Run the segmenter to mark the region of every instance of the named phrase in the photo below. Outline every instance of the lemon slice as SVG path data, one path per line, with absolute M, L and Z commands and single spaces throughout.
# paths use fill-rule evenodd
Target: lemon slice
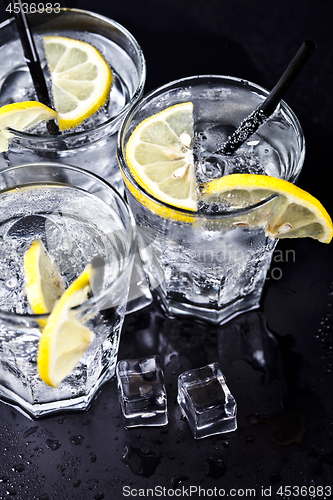
M 51 258 L 41 240 L 35 240 L 26 253 L 24 259 L 24 266 L 26 286 L 26 291 L 29 303 L 32 309 L 35 314 L 45 314 L 51 312 L 56 301 L 60 297 L 64 290 L 63 280 L 55 264 Z M 42 327 L 46 323 L 41 320 Z
M 52 79 L 52 90 L 55 108 L 58 112 L 58 122 L 60 130 L 64 130 L 73 128 L 80 124 L 87 118 L 94 114 L 98 109 L 104 105 L 109 96 L 113 78 L 111 69 L 103 57 L 97 49 L 88 43 L 74 39 L 56 36 L 43 37 L 46 58 Z
M 193 155 L 193 105 L 190 101 L 169 107 L 160 112 L 149 117 L 140 123 L 131 135 L 126 147 L 126 159 L 133 176 L 142 187 L 156 198 L 161 201 L 179 208 L 195 211 L 197 207 L 196 192 L 196 184 Z
M 83 303 L 88 297 L 91 292 L 91 285 L 93 270 L 92 264 L 89 264 L 85 269 L 71 285 L 67 288 L 58 301 L 50 314 L 43 330 L 39 345 L 37 360 L 38 368 L 40 376 L 45 383 L 53 387 L 57 387 L 62 381 L 75 367 L 87 349 L 91 344 L 94 338 L 94 333 L 87 327 L 79 321 L 73 308 Z
M 57 117 L 57 112 L 39 102 L 33 101 L 26 101 L 5 105 L 0 108 L 0 153 L 8 150 L 8 142 L 12 134 L 6 129 L 11 128 L 20 131 L 24 131 L 41 122 L 42 121 L 48 121 Z
M 310 237 L 329 244 L 333 235 L 332 219 L 319 201 L 307 192 L 285 180 L 264 175 L 242 174 L 232 174 L 206 183 L 203 187 L 203 197 L 206 202 L 220 203 L 235 208 L 245 208 L 273 196 L 277 197 L 273 201 L 270 215 L 267 220 L 263 222 L 265 226 L 266 235 L 273 239 L 277 238 L 287 238 Z M 245 212 L 243 223 L 247 223 Z

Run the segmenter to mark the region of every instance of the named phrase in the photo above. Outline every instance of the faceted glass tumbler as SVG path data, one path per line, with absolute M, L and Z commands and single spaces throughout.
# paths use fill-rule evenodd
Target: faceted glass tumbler
M 244 119 L 266 99 L 268 91 L 253 83 L 236 78 L 219 75 L 199 75 L 171 82 L 147 94 L 133 107 L 124 120 L 119 131 L 117 154 L 125 185 L 126 195 L 137 225 L 139 251 L 151 289 L 155 290 L 163 308 L 171 315 L 191 316 L 216 324 L 226 321 L 241 313 L 259 307 L 266 276 L 277 240 L 267 238 L 264 227 L 271 216 L 276 199 L 267 198 L 260 203 L 250 204 L 242 209 L 221 207 L 216 211 L 202 205 L 198 211 L 188 210 L 163 202 L 157 192 L 155 196 L 139 183 L 127 161 L 126 149 L 133 131 L 145 119 L 172 106 L 191 101 L 194 107 L 194 166 L 199 183 L 201 169 L 214 171 L 217 159 L 212 152 L 217 150 L 228 136 Z M 242 148 L 242 162 L 248 171 L 250 158 L 263 168 L 266 174 L 295 182 L 302 168 L 305 152 L 304 135 L 297 118 L 287 104 L 281 101 L 279 109 Z M 221 157 L 218 177 L 227 169 L 228 162 Z
M 126 360 L 122 360 L 118 362 L 116 371 L 119 397 L 120 402 L 125 421 L 125 427 L 146 426 L 162 426 L 168 423 L 166 390 L 165 389 L 163 373 L 160 360 L 158 356 L 151 356 L 146 358 Z
M 131 106 L 142 96 L 146 77 L 146 63 L 140 46 L 130 32 L 114 20 L 93 12 L 72 8 L 56 8 L 50 4 L 53 8 L 48 12 L 44 9 L 27 12 L 27 18 L 41 62 L 42 68 L 46 66 L 42 36 L 59 36 L 77 39 L 89 43 L 99 51 L 112 69 L 113 79 L 109 102 L 97 113 L 78 127 L 63 132 L 52 136 L 39 127 L 25 131 L 11 130 L 11 140 L 9 149 L 0 155 L 0 169 L 8 165 L 13 166 L 26 162 L 54 161 L 79 167 L 96 174 L 111 184 L 122 194 L 124 189 L 121 175 L 116 156 L 117 135 L 121 122 Z M 15 102 L 35 99 L 33 85 L 24 56 L 14 18 L 0 24 L 0 106 Z
M 227 386 L 226 381 L 219 367 L 218 363 L 213 363 L 204 367 L 187 371 L 181 374 L 178 378 L 178 402 L 181 408 L 182 413 L 187 419 L 193 435 L 197 439 L 216 434 L 228 432 L 236 430 L 237 426 L 236 413 L 237 408 L 236 403 Z
M 120 337 L 125 314 L 134 256 L 136 249 L 136 230 L 133 218 L 128 206 L 114 188 L 93 174 L 79 168 L 58 163 L 40 163 L 6 168 L 0 172 L 0 303 L 0 399 L 19 409 L 29 417 L 36 418 L 59 412 L 83 410 L 88 409 L 102 383 L 114 377 Z M 39 343 L 42 333 L 41 323 L 48 321 L 48 315 L 33 314 L 28 305 L 25 290 L 24 256 L 32 242 L 41 239 L 64 280 L 69 285 L 96 256 L 100 257 L 103 280 L 102 287 L 94 281 L 91 297 L 67 312 L 85 325 L 94 333 L 94 340 L 70 374 L 55 388 L 46 384 L 40 377 L 37 362 Z

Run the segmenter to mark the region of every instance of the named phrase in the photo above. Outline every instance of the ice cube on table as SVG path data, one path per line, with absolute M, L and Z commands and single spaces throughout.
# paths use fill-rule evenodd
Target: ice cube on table
M 193 435 L 197 439 L 216 434 L 228 432 L 236 430 L 237 426 L 236 413 L 237 407 L 236 402 L 229 390 L 226 384 L 226 380 L 221 371 L 219 365 L 215 362 L 204 367 L 187 371 L 181 374 L 178 378 L 178 395 L 177 399 L 183 414 L 187 419 Z
M 159 356 L 156 355 L 139 359 L 127 359 L 118 361 L 116 371 L 119 399 L 127 428 L 138 426 L 162 426 L 168 424 L 167 404 L 167 400 L 163 373 Z

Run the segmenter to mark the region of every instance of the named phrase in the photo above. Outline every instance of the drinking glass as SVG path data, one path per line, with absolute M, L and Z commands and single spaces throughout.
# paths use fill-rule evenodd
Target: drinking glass
M 54 161 L 80 167 L 97 174 L 123 192 L 123 186 L 116 156 L 116 138 L 121 121 L 132 104 L 136 103 L 142 94 L 146 75 L 146 68 L 144 56 L 136 40 L 124 27 L 112 20 L 95 13 L 76 9 L 49 8 L 38 3 L 38 9 L 42 6 L 43 12 L 27 12 L 27 18 L 33 34 L 37 50 L 47 79 L 46 61 L 43 48 L 42 36 L 60 36 L 74 38 L 90 43 L 99 50 L 112 69 L 113 75 L 113 83 L 108 104 L 92 117 L 74 129 L 63 132 L 59 135 L 50 135 L 45 127 L 33 131 L 21 132 L 10 130 L 13 135 L 8 152 L 0 154 L 0 168 L 17 165 L 27 162 Z M 24 56 L 14 18 L 0 24 L 0 106 L 20 101 L 37 100 L 32 81 Z
M 268 199 L 255 206 L 249 206 L 241 210 L 213 211 L 203 208 L 196 212 L 177 208 L 167 204 L 150 194 L 136 181 L 126 160 L 126 145 L 131 134 L 140 122 L 170 106 L 190 101 L 194 104 L 194 141 L 197 145 L 197 150 L 203 150 L 201 161 L 197 167 L 197 176 L 205 180 L 228 173 L 228 160 L 214 154 L 240 124 L 267 96 L 268 91 L 253 83 L 236 78 L 216 75 L 204 75 L 191 77 L 172 82 L 148 94 L 133 107 L 122 124 L 118 139 L 118 158 L 125 183 L 127 196 L 137 224 L 139 248 L 145 271 L 149 279 L 151 288 L 155 289 L 163 307 L 171 314 L 189 315 L 215 323 L 221 323 L 242 312 L 259 306 L 263 287 L 276 242 L 266 237 L 263 222 L 271 213 L 275 200 Z M 303 165 L 305 150 L 303 133 L 297 118 L 285 102 L 281 102 L 277 110 L 258 130 L 237 153 L 238 169 L 243 173 L 263 173 L 295 182 Z
M 114 188 L 93 174 L 78 168 L 55 163 L 38 163 L 6 168 L 0 172 L 0 343 L 0 398 L 21 409 L 24 413 L 33 417 L 39 417 L 53 412 L 86 409 L 100 386 L 114 376 L 120 335 L 125 313 L 133 261 L 136 250 L 136 232 L 134 220 L 128 206 Z M 67 286 L 75 279 L 94 258 L 102 258 L 99 271 L 103 271 L 103 285 L 92 289 L 92 296 L 75 309 L 76 317 L 95 333 L 95 338 L 73 371 L 55 388 L 46 385 L 40 378 L 37 367 L 37 354 L 43 326 L 49 315 L 32 314 L 25 291 L 24 264 L 24 255 L 34 240 L 42 240 Z

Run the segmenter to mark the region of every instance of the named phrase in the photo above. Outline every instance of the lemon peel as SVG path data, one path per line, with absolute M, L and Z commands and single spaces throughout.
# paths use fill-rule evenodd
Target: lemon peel
M 270 214 L 260 222 L 265 228 L 266 235 L 272 239 L 279 238 L 287 238 L 310 237 L 329 244 L 333 236 L 333 227 L 331 218 L 321 203 L 313 196 L 299 187 L 283 179 L 264 175 L 244 174 L 232 174 L 210 181 L 202 186 L 202 195 L 205 202 L 214 202 L 229 206 L 233 209 L 245 208 L 263 201 L 271 197 L 275 197 L 270 204 Z M 248 224 L 248 215 L 245 209 L 244 224 Z M 239 225 L 242 217 L 238 216 Z
M 57 118 L 57 112 L 41 103 L 37 101 L 23 101 L 2 106 L 0 109 L 0 153 L 8 150 L 10 140 L 12 135 L 8 128 L 20 131 L 25 131 L 43 121 L 47 121 Z

